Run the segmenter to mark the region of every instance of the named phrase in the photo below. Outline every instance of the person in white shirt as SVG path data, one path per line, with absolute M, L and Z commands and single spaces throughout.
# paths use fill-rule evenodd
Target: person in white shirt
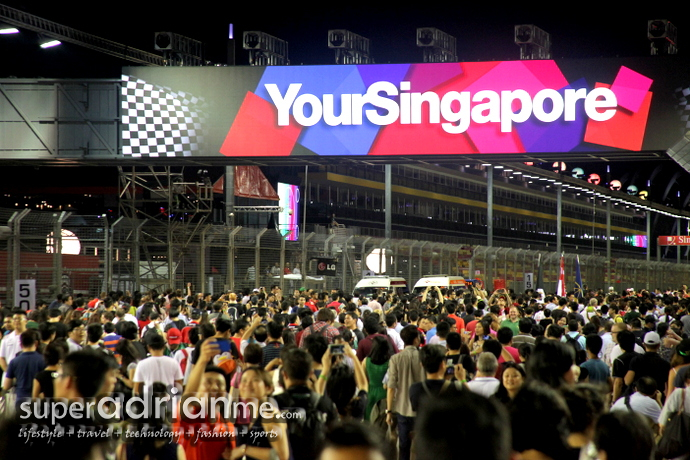
M 383 311 L 383 309 L 382 305 L 377 298 L 373 297 L 372 298 L 368 303 L 368 307 L 372 310 L 378 310 L 376 309 Z
M 136 325 L 138 330 L 139 326 L 138 321 L 135 315 L 131 314 L 128 309 L 122 309 L 125 311 L 124 315 L 122 319 L 126 321 L 129 321 Z
M 84 323 L 80 320 L 71 320 L 68 325 L 68 335 L 67 342 L 69 353 L 80 351 L 83 347 L 86 332 Z
M 370 313 L 373 311 L 371 307 L 370 308 L 368 299 L 364 298 L 360 298 L 360 303 L 359 308 L 362 315 L 363 315 L 365 311 L 369 311 Z
M 498 362 L 494 354 L 489 352 L 482 352 L 477 359 L 477 373 L 474 379 L 467 383 L 467 387 L 472 391 L 488 398 L 489 397 L 496 393 L 501 382 L 495 377 L 498 366 Z
M 399 351 L 400 350 L 404 349 L 404 344 L 401 338 L 399 333 L 395 329 L 398 323 L 395 314 L 390 313 L 385 316 L 385 321 L 388 335 L 389 335 L 396 345 Z
M 436 329 L 436 334 L 429 340 L 428 345 L 440 345 L 446 347 L 448 346 L 446 340 L 448 335 L 451 331 L 451 325 L 443 319 L 437 324 Z
M 656 425 L 662 410 L 661 402 L 661 394 L 657 389 L 657 384 L 653 377 L 646 376 L 637 380 L 636 384 L 637 391 L 628 397 L 621 397 L 611 406 L 611 411 L 621 410 L 622 411 L 632 411 L 644 416 L 650 420 L 652 424 Z
M 3 337 L 0 343 L 0 367 L 3 372 L 7 370 L 10 362 L 15 358 L 18 353 L 22 351 L 20 338 L 21 334 L 26 330 L 27 319 L 25 310 L 16 310 L 13 312 L 12 321 L 14 330 Z
M 552 310 L 556 309 L 558 305 L 554 302 L 554 298 L 551 296 L 549 296 L 545 298 L 545 304 L 546 302 L 545 308 Z
M 623 330 L 628 330 L 626 323 L 614 323 L 612 327 L 612 336 L 613 342 L 616 342 L 616 344 L 612 346 L 610 352 L 608 356 L 608 362 L 607 362 L 605 353 L 605 362 L 611 366 L 614 361 L 621 355 L 623 354 L 623 350 L 621 348 L 617 343 L 617 338 L 616 340 L 617 333 Z M 646 350 L 636 343 L 635 343 L 634 347 L 634 351 L 640 354 L 644 354 Z
M 133 379 L 134 385 L 133 392 L 139 395 L 143 393 L 143 389 L 150 386 L 154 383 L 159 382 L 169 387 L 175 386 L 181 393 L 184 378 L 179 363 L 173 358 L 164 355 L 166 343 L 163 336 L 156 334 L 149 335 L 148 350 L 151 356 L 141 361 L 137 364 Z
M 265 345 L 265 341 L 267 337 L 267 331 L 266 326 L 261 323 L 262 317 L 256 315 L 252 320 L 250 327 L 246 328 L 240 342 L 240 353 L 244 356 L 244 351 L 249 343 L 258 343 L 263 348 Z

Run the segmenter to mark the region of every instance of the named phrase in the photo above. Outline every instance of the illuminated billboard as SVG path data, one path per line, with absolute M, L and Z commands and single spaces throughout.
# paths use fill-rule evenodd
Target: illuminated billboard
M 278 216 L 279 232 L 286 237 L 284 238 L 289 241 L 297 241 L 299 236 L 299 208 L 300 194 L 299 187 L 295 185 L 278 182 L 277 187 L 277 192 L 280 198 L 278 207 L 282 208 Z
M 190 156 L 262 157 L 318 155 L 323 156 L 488 154 L 510 154 L 550 152 L 589 152 L 666 150 L 681 137 L 683 125 L 673 93 L 684 83 L 669 77 L 660 61 L 607 59 L 595 62 L 538 60 L 460 63 L 251 67 L 134 67 L 124 68 L 122 96 L 123 154 L 131 157 Z

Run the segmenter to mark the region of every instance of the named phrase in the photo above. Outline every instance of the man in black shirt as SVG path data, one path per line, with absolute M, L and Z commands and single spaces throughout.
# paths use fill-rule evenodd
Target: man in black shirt
M 68 330 L 67 326 L 62 320 L 62 315 L 59 309 L 55 308 L 56 309 L 50 309 L 48 312 L 49 317 L 48 320 L 49 323 L 54 324 L 56 330 L 56 334 L 55 339 L 67 339 Z
M 302 417 L 287 417 L 289 442 L 291 451 L 291 458 L 310 460 L 318 458 L 321 449 L 323 445 L 326 429 L 338 420 L 338 413 L 334 403 L 325 395 L 320 395 L 309 388 L 307 383 L 312 373 L 312 357 L 305 349 L 291 348 L 281 354 L 282 365 L 281 376 L 284 382 L 285 392 L 274 396 L 281 411 L 302 411 Z M 317 414 L 316 418 L 311 414 Z
M 357 324 L 358 317 L 356 313 L 351 311 L 349 311 L 344 314 L 344 326 L 351 331 L 356 338 L 357 343 L 364 339 L 365 337 L 361 330 L 358 329 Z
M 280 357 L 280 354 L 283 347 L 283 340 L 282 338 L 283 326 L 274 319 L 267 324 L 267 330 L 268 336 L 263 349 L 263 354 L 262 367 L 265 367 L 273 360 Z
M 454 372 L 457 382 L 453 382 L 445 379 L 447 369 L 446 360 L 446 348 L 440 345 L 428 345 L 420 349 L 420 359 L 426 374 L 426 380 L 414 383 L 410 386 L 409 395 L 412 410 L 416 412 L 419 411 L 420 405 L 426 398 L 443 394 L 451 394 L 455 392 L 461 391 L 465 381 L 465 368 L 461 365 L 454 366 Z
M 612 402 L 614 402 L 626 393 L 628 386 L 626 382 L 626 377 L 629 370 L 631 361 L 639 354 L 634 351 L 635 345 L 635 336 L 631 331 L 625 330 L 618 332 L 616 340 L 623 351 L 623 353 L 614 360 L 612 374 L 614 384 Z
M 634 382 L 645 376 L 653 377 L 657 384 L 657 388 L 662 395 L 662 402 L 665 394 L 667 381 L 670 370 L 670 363 L 662 358 L 658 353 L 661 342 L 660 336 L 655 332 L 648 332 L 644 337 L 644 345 L 646 352 L 642 355 L 638 355 L 631 361 L 629 369 L 625 376 L 625 384 L 629 386 Z

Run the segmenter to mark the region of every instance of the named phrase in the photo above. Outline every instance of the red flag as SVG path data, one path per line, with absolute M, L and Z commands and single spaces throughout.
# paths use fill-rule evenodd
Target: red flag
M 235 196 L 278 201 L 279 197 L 270 183 L 258 166 L 235 166 L 234 193 Z M 222 175 L 213 185 L 213 192 L 220 194 L 225 193 L 225 175 Z
M 562 253 L 560 260 L 560 269 L 557 288 L 557 295 L 562 297 L 566 297 L 565 276 L 564 268 L 565 266 L 564 256 Z

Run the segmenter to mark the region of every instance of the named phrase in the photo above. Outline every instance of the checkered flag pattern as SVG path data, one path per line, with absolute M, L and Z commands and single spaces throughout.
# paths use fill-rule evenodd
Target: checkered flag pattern
M 678 102 L 678 110 L 681 120 L 684 124 L 685 129 L 690 129 L 690 87 L 681 87 L 683 88 L 678 88 L 673 92 Z
M 154 85 L 132 76 L 123 75 L 122 98 L 122 146 L 123 154 L 135 157 L 147 156 L 152 157 L 162 157 L 191 156 L 198 152 L 203 141 L 203 133 L 202 126 L 207 116 L 204 109 L 206 105 L 203 99 L 180 91 L 175 91 L 170 88 Z

